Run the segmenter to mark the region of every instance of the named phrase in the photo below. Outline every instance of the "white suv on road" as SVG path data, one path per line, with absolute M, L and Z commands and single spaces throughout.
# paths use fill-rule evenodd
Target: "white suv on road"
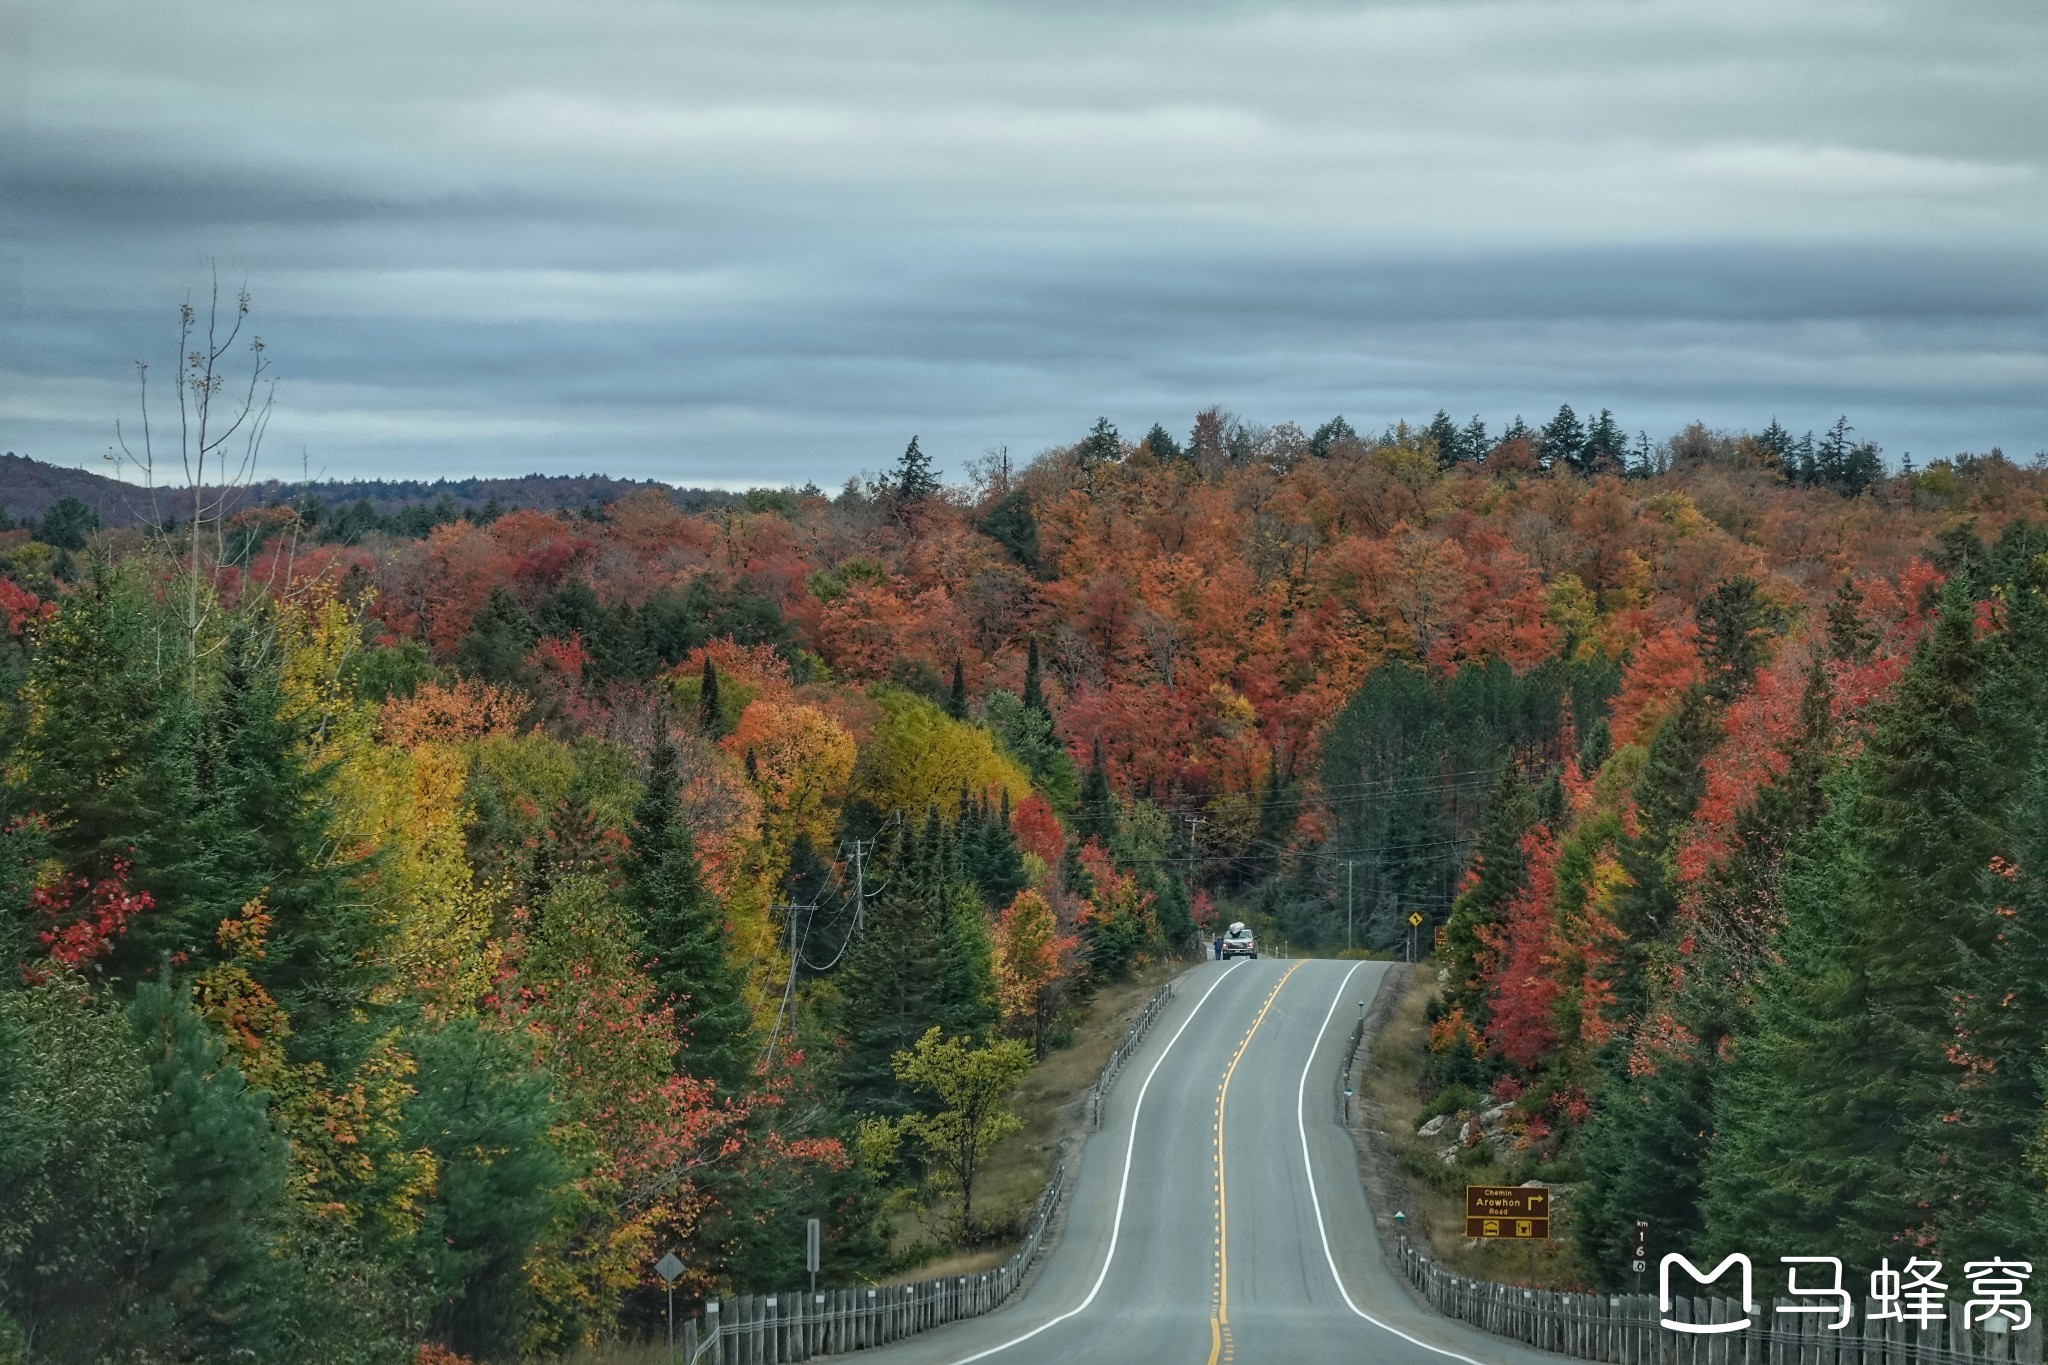
M 1221 959 L 1240 957 L 1258 958 L 1258 952 L 1254 936 L 1243 922 L 1234 922 L 1221 940 L 1219 955 Z

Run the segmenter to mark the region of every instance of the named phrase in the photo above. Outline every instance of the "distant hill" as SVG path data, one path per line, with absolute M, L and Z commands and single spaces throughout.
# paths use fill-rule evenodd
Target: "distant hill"
M 330 507 L 366 502 L 386 517 L 409 506 L 430 505 L 447 496 L 459 512 L 496 502 L 501 509 L 572 510 L 601 507 L 645 488 L 661 489 L 685 510 L 722 504 L 734 496 L 721 490 L 673 487 L 654 480 L 629 480 L 600 475 L 539 475 L 441 480 L 262 481 L 237 492 L 237 506 L 262 506 L 310 497 Z M 156 518 L 188 517 L 191 503 L 188 491 L 159 488 L 153 496 L 145 488 L 90 471 L 55 465 L 9 452 L 0 456 L 0 507 L 19 520 L 39 518 L 54 504 L 68 496 L 93 507 L 108 526 L 138 525 Z

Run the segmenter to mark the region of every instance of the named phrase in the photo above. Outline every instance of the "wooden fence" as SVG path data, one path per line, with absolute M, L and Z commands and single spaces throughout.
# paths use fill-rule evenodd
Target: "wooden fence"
M 702 1317 L 682 1324 L 680 1359 L 698 1365 L 771 1365 L 881 1346 L 929 1329 L 992 1311 L 1014 1294 L 1036 1254 L 1064 1189 L 1065 1167 L 1056 1168 L 1035 1209 L 1021 1245 L 999 1268 L 979 1274 L 933 1278 L 908 1285 L 707 1299 Z
M 1716 1334 L 1685 1333 L 1662 1326 L 1657 1297 L 1646 1295 L 1592 1295 L 1542 1291 L 1475 1280 L 1452 1274 L 1404 1239 L 1397 1253 L 1401 1268 L 1423 1297 L 1442 1314 L 1535 1348 L 1578 1359 L 1625 1365 L 1983 1365 L 2043 1365 L 2043 1325 L 2037 1318 L 2020 1331 L 1987 1331 L 1984 1323 L 1963 1327 L 1960 1302 L 1951 1301 L 1952 1318 L 1927 1327 L 1870 1317 L 1871 1303 L 1841 1331 L 1828 1330 L 1835 1315 L 1776 1313 L 1777 1307 L 1813 1307 L 1814 1299 L 1781 1299 L 1747 1315 L 1736 1300 L 1674 1297 L 1669 1318 L 1690 1324 L 1728 1324 L 1750 1317 L 1749 1328 Z
M 1016 1292 L 1037 1255 L 1065 1190 L 1065 1163 L 1056 1167 L 1037 1203 L 1020 1245 L 999 1268 L 973 1275 L 940 1277 L 903 1285 L 706 1299 L 703 1314 L 678 1325 L 679 1365 L 773 1365 L 882 1346 L 926 1330 L 994 1311 Z M 1088 1098 L 1091 1125 L 1099 1129 L 1104 1096 L 1125 1063 L 1174 995 L 1176 981 L 1170 980 L 1147 1002 L 1104 1067 Z

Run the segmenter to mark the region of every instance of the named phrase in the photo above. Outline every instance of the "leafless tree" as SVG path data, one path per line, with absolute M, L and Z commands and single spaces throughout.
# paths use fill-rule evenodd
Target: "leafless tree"
M 186 553 L 184 605 L 185 652 L 195 689 L 207 631 L 217 606 L 216 590 L 224 560 L 226 517 L 254 479 L 260 450 L 274 408 L 274 381 L 269 379 L 264 341 L 253 333 L 246 346 L 246 378 L 233 354 L 251 311 L 251 296 L 245 286 L 224 308 L 217 270 L 212 275 L 204 319 L 189 297 L 180 307 L 178 362 L 178 428 L 176 459 L 189 499 L 190 521 L 182 536 Z M 141 455 L 136 455 L 117 421 L 118 464 L 124 460 L 138 466 L 150 498 L 152 530 L 168 539 L 157 496 L 159 457 L 149 410 L 148 363 L 137 362 L 141 402 Z
M 989 448 L 982 456 L 969 459 L 965 467 L 974 504 L 979 505 L 1002 498 L 1010 492 L 1013 470 L 1012 461 L 1007 445 Z

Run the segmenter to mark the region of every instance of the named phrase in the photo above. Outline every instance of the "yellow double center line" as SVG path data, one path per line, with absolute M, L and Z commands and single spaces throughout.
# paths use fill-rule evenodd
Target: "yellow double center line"
M 1231 1358 L 1234 1352 L 1228 1317 L 1228 1266 L 1227 1195 L 1224 1138 L 1224 1124 L 1229 1086 L 1237 1066 L 1253 1037 L 1266 1018 L 1282 988 L 1301 964 L 1297 961 L 1277 982 L 1239 1044 L 1224 1072 L 1217 1099 L 1215 1121 L 1216 1207 L 1216 1278 L 1215 1309 L 1211 1319 L 1211 1346 L 1207 1365 L 1216 1365 Z

